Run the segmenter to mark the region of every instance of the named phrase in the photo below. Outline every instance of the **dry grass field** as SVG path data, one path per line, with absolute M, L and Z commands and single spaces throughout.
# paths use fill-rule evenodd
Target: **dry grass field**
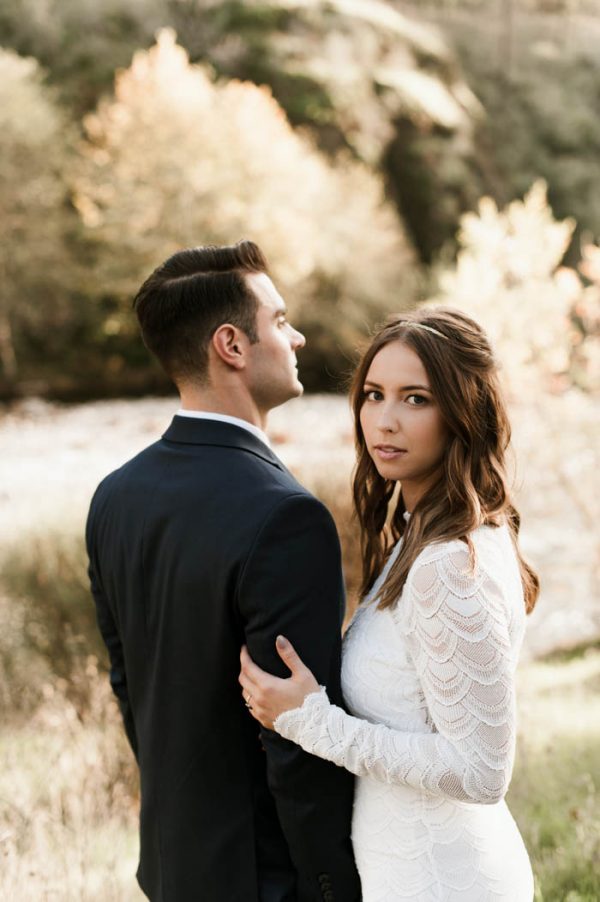
M 134 879 L 137 850 L 137 789 L 135 769 L 105 677 L 103 653 L 96 635 L 85 575 L 82 530 L 90 494 L 100 477 L 160 435 L 177 405 L 173 399 L 146 399 L 134 402 L 104 402 L 64 408 L 32 401 L 6 411 L 0 416 L 0 706 L 0 899 L 10 902 L 133 902 L 142 898 Z M 524 515 L 523 544 L 541 572 L 545 591 L 530 622 L 526 651 L 520 671 L 520 732 L 517 765 L 509 801 L 532 856 L 537 882 L 537 902 L 591 902 L 600 898 L 600 604 L 597 587 L 598 540 L 590 508 L 600 469 L 593 438 L 598 410 L 563 395 L 543 409 L 514 409 L 519 504 Z M 353 457 L 351 424 L 344 399 L 318 395 L 294 402 L 273 413 L 269 428 L 276 450 L 295 473 L 330 505 L 341 532 L 350 600 L 356 585 L 358 563 L 356 531 L 349 514 L 349 482 Z

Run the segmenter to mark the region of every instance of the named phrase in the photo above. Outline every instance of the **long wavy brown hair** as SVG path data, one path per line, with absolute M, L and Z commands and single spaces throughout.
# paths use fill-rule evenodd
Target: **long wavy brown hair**
M 471 533 L 482 525 L 497 527 L 506 523 L 510 529 L 519 562 L 527 614 L 533 610 L 539 593 L 539 577 L 521 554 L 518 543 L 520 516 L 511 500 L 506 469 L 506 457 L 511 435 L 510 425 L 499 381 L 497 366 L 486 334 L 477 323 L 455 308 L 437 307 L 397 316 L 375 334 L 353 376 L 350 393 L 355 422 L 357 461 L 353 483 L 354 506 L 360 526 L 363 566 L 361 596 L 366 594 L 381 571 L 392 546 L 402 537 L 401 549 L 380 592 L 378 606 L 384 608 L 393 607 L 399 599 L 410 569 L 420 552 L 429 543 L 460 539 L 468 546 L 473 569 L 476 563 Z M 364 384 L 373 359 L 385 345 L 398 340 L 416 352 L 428 375 L 432 392 L 447 427 L 449 436 L 439 471 L 439 477 L 416 505 L 407 523 L 403 516 L 405 509 L 401 493 L 396 492 L 397 483 L 380 476 L 368 452 L 360 421 L 360 414 L 365 399 Z

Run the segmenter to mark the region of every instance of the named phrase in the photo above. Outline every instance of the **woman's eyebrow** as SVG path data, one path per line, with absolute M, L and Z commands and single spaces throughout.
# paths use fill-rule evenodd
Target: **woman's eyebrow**
M 431 389 L 428 386 L 419 384 L 413 384 L 399 387 L 399 391 L 418 390 L 423 390 L 431 393 Z M 365 385 L 369 385 L 375 388 L 381 389 L 383 387 L 377 383 L 370 380 L 365 380 Z

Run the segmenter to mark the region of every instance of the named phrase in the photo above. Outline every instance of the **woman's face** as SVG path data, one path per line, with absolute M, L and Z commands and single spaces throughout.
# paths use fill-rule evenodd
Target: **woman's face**
M 426 370 L 417 354 L 399 339 L 384 346 L 375 356 L 368 371 L 363 388 L 364 399 L 360 414 L 360 420 L 368 452 L 382 478 L 401 482 L 403 498 L 407 510 L 411 510 L 435 480 L 448 439 L 448 431 L 431 390 Z

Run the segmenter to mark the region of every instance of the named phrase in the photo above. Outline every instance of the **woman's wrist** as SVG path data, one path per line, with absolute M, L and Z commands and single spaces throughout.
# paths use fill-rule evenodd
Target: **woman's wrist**
M 320 685 L 318 689 L 307 693 L 301 705 L 295 708 L 289 709 L 283 712 L 274 720 L 273 727 L 274 731 L 287 738 L 284 734 L 286 733 L 290 725 L 310 718 L 313 712 L 318 708 L 330 704 L 325 686 Z

